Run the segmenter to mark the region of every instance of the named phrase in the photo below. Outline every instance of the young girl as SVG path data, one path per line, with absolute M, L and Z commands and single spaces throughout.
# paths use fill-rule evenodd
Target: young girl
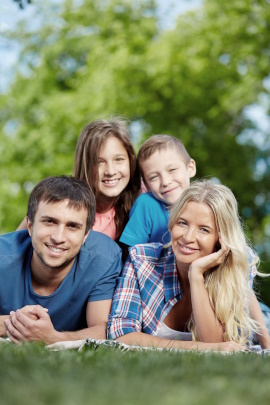
M 140 178 L 138 170 L 136 167 L 136 156 L 128 132 L 125 122 L 119 119 L 113 119 L 109 121 L 103 120 L 94 121 L 84 127 L 77 142 L 74 175 L 80 179 L 86 181 L 95 194 L 97 210 L 93 229 L 106 234 L 115 240 L 119 237 L 128 219 L 128 213 L 140 190 Z
M 130 139 L 125 121 L 116 118 L 109 121 L 103 120 L 94 121 L 84 127 L 77 142 L 75 160 L 74 176 L 86 182 L 93 191 L 96 199 L 96 212 L 95 221 L 92 229 L 108 235 L 115 240 L 119 237 L 128 219 L 128 213 L 140 190 L 140 178 L 138 170 L 136 166 L 136 156 Z M 26 229 L 26 221 L 24 220 L 17 230 Z
M 270 339 L 255 296 L 251 287 L 256 271 L 257 256 L 249 248 L 238 216 L 237 203 L 233 194 L 226 186 L 213 184 L 209 180 L 193 183 L 185 190 L 170 211 L 169 228 L 172 240 L 168 246 L 157 243 L 137 245 L 130 249 L 130 254 L 117 285 L 108 326 L 108 338 L 120 340 L 125 343 L 145 346 L 168 347 L 204 350 L 222 348 L 226 350 L 239 350 L 248 343 L 252 332 L 256 333 L 263 348 L 270 348 Z M 253 263 L 248 262 L 251 257 Z

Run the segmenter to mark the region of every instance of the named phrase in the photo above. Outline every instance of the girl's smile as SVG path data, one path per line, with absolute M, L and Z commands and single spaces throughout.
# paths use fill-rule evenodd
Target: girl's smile
M 130 179 L 130 164 L 128 154 L 125 148 L 120 140 L 114 136 L 110 136 L 101 146 L 100 148 L 98 160 L 98 170 L 99 174 L 98 183 L 98 192 L 106 197 L 113 198 L 117 197 L 124 190 L 128 184 Z

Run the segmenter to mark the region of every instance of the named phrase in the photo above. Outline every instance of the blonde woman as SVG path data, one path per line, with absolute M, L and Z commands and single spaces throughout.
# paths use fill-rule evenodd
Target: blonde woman
M 199 181 L 191 184 L 171 209 L 169 223 L 171 241 L 169 245 L 154 244 L 137 245 L 130 249 L 130 254 L 118 281 L 108 325 L 108 337 L 130 344 L 137 344 L 143 346 L 170 347 L 183 349 L 214 350 L 240 350 L 248 344 L 252 333 L 256 333 L 263 348 L 270 348 L 270 339 L 256 298 L 252 290 L 252 285 L 256 272 L 257 257 L 248 245 L 239 219 L 236 199 L 231 191 L 223 185 L 216 185 L 209 181 Z

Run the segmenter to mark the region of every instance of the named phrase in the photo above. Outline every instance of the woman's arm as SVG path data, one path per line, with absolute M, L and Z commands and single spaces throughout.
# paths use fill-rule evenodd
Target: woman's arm
M 198 333 L 199 339 L 202 342 L 223 342 L 223 327 L 217 318 L 215 313 L 210 303 L 209 297 L 204 282 L 204 272 L 222 263 L 226 258 L 225 253 L 227 249 L 223 246 L 220 250 L 209 255 L 196 260 L 191 265 L 189 271 L 189 278 L 191 294 L 192 308 L 194 319 Z
M 259 323 L 259 333 L 256 335 L 258 340 L 260 344 L 263 349 L 269 349 L 270 347 L 270 338 L 264 319 L 262 312 L 254 292 L 253 290 L 252 293 L 250 301 L 250 312 L 252 319 L 258 323 Z
M 126 344 L 139 346 L 144 347 L 148 347 L 170 349 L 176 349 L 200 351 L 227 351 L 231 352 L 238 351 L 243 351 L 246 349 L 244 347 L 234 342 L 226 342 L 210 343 L 190 341 L 170 340 L 146 334 L 142 332 L 133 332 L 122 336 L 116 339 L 121 342 Z

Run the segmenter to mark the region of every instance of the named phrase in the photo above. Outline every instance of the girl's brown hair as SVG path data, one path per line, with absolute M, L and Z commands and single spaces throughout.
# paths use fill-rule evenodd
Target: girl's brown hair
M 94 121 L 84 127 L 79 137 L 76 148 L 74 176 L 82 180 L 86 181 L 89 186 L 93 191 L 96 198 L 97 212 L 101 209 L 98 196 L 99 191 L 97 186 L 98 182 L 98 158 L 100 147 L 109 137 L 113 136 L 120 140 L 128 154 L 130 165 L 130 179 L 127 186 L 115 200 L 114 205 L 116 213 L 115 217 L 118 234 L 121 233 L 128 219 L 128 214 L 132 205 L 140 192 L 140 179 L 139 172 L 136 165 L 136 156 L 128 131 L 126 122 L 122 119 L 114 118 L 109 121 L 105 120 L 100 120 Z

